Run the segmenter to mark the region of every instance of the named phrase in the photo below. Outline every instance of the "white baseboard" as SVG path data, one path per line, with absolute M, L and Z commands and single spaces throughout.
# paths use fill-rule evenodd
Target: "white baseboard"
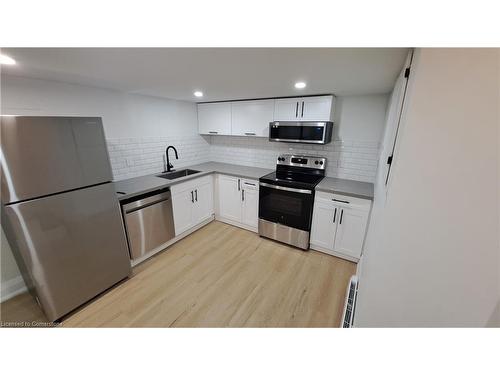
M 360 262 L 359 261 L 359 258 L 353 257 L 349 255 L 340 253 L 332 250 L 326 249 L 320 246 L 311 243 L 310 245 L 310 249 L 318 251 L 343 259 L 356 263 Z
M 1 282 L 0 303 L 5 301 L 18 295 L 28 290 L 21 275 L 16 277 L 7 281 Z
M 215 220 L 222 222 L 250 231 L 257 233 L 258 233 L 258 228 L 256 227 L 250 226 L 236 221 L 219 216 L 216 213 Z

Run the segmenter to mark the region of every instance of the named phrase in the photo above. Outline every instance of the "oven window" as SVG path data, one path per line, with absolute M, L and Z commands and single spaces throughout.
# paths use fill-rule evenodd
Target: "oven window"
M 309 231 L 310 229 L 314 196 L 311 194 L 305 194 L 274 189 L 268 187 L 260 186 L 259 195 L 259 217 L 265 220 L 285 225 L 299 229 Z

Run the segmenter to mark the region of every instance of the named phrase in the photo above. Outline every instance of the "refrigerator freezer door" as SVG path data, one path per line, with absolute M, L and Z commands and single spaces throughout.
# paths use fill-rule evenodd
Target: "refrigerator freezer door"
M 50 320 L 56 320 L 126 277 L 130 274 L 131 269 L 127 245 L 119 206 L 111 182 L 101 185 L 10 205 L 4 207 L 4 219 L 8 220 L 6 234 L 17 259 L 21 257 L 25 267 L 25 277 L 28 277 L 27 284 L 32 286 L 45 313 Z
M 97 118 L 55 117 L 39 117 L 20 116 L 16 117 L 0 117 L 1 125 L 1 188 L 2 202 L 6 204 L 39 197 L 55 193 L 111 181 L 112 176 L 101 119 Z

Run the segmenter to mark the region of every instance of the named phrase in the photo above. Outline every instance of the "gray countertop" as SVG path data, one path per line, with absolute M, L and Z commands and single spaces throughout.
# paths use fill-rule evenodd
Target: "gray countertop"
M 156 176 L 162 172 L 156 174 L 141 176 L 129 179 L 114 182 L 115 190 L 118 194 L 118 200 L 124 200 L 142 194 L 165 188 L 191 179 L 201 177 L 213 173 L 218 173 L 230 175 L 238 177 L 258 180 L 261 177 L 274 171 L 269 169 L 215 162 L 201 163 L 203 164 L 192 165 L 186 168 L 197 170 L 201 172 L 195 174 L 173 180 L 169 180 Z
M 364 182 L 352 180 L 341 179 L 337 178 L 325 177 L 316 187 L 316 191 L 321 191 L 340 194 L 354 197 L 366 199 L 373 200 L 374 192 L 374 187 L 373 183 Z
M 142 176 L 114 182 L 115 189 L 118 194 L 118 200 L 124 200 L 142 194 L 165 188 L 191 179 L 201 177 L 213 173 L 218 173 L 256 180 L 265 175 L 274 171 L 270 169 L 215 162 L 201 163 L 203 164 L 192 165 L 186 168 L 197 170 L 201 172 L 189 176 L 183 177 L 173 180 L 168 180 L 157 176 L 157 174 Z M 341 179 L 337 178 L 325 177 L 316 187 L 316 191 L 322 191 L 373 200 L 373 192 L 374 188 L 372 183 Z

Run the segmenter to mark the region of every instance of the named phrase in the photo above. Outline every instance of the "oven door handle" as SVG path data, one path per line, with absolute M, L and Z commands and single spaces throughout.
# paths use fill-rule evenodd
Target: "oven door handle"
M 304 189 L 300 189 L 287 187 L 260 182 L 259 185 L 265 187 L 273 188 L 274 189 L 287 191 L 299 193 L 304 194 L 312 194 L 312 191 L 310 190 Z

